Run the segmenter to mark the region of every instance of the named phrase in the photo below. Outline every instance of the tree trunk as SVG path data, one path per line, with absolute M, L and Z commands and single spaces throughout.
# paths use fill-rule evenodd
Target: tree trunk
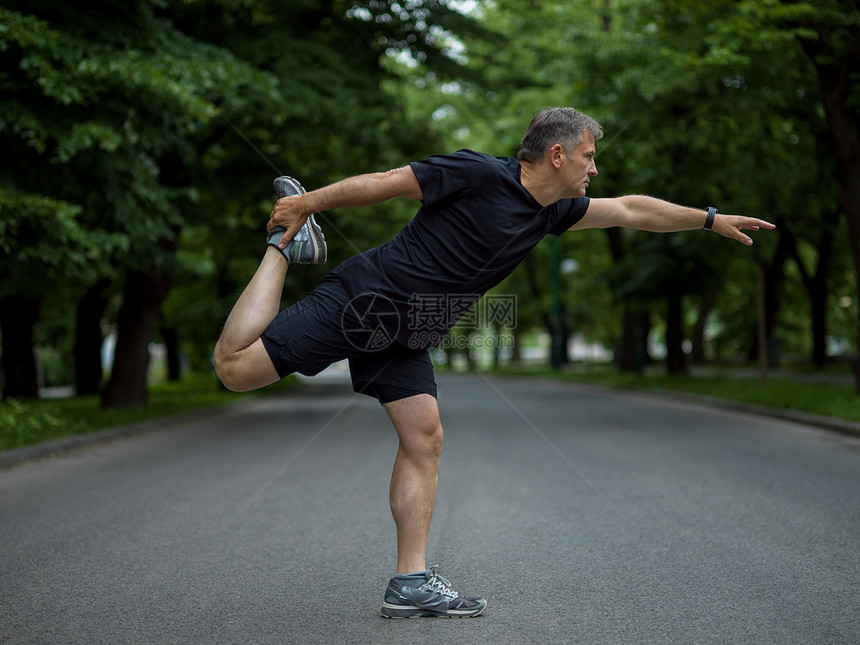
M 774 258 L 771 264 L 764 266 L 764 274 L 766 287 L 765 296 L 765 327 L 767 339 L 771 340 L 775 337 L 777 326 L 779 309 L 781 305 L 785 282 L 785 265 L 790 255 L 790 241 L 780 231 Z
M 823 368 L 827 361 L 827 316 L 828 302 L 830 294 L 828 284 L 832 255 L 832 250 L 835 236 L 834 232 L 838 224 L 839 212 L 825 214 L 824 221 L 818 243 L 818 257 L 815 272 L 812 277 L 808 291 L 810 299 L 813 343 L 812 356 L 813 364 L 818 368 Z
M 622 328 L 621 337 L 615 351 L 615 361 L 617 368 L 621 371 L 635 372 L 640 374 L 644 372 L 644 368 L 649 359 L 647 352 L 647 339 L 650 326 L 650 310 L 641 308 L 625 303 L 622 314 Z
M 2 337 L 2 368 L 5 376 L 4 397 L 27 398 L 37 398 L 39 388 L 37 367 L 33 344 L 33 331 L 38 318 L 42 300 L 13 294 L 0 300 L 0 337 Z
M 181 355 L 178 329 L 175 327 L 170 327 L 163 325 L 161 330 L 162 338 L 165 344 L 167 365 L 167 379 L 171 382 L 178 382 L 181 378 Z
M 804 38 L 800 41 L 817 72 L 822 101 L 833 144 L 832 149 L 839 171 L 842 188 L 842 209 L 848 224 L 851 250 L 853 255 L 857 302 L 860 302 L 860 157 L 857 153 L 860 148 L 860 113 L 852 99 L 852 79 L 860 70 L 860 42 L 855 38 L 845 41 L 832 37 L 828 29 L 818 26 L 816 38 Z M 857 339 L 857 355 L 854 361 L 855 389 L 860 395 L 860 316 L 856 327 Z
M 691 359 L 693 363 L 700 364 L 705 362 L 705 331 L 708 315 L 715 305 L 717 298 L 716 294 L 712 293 L 704 296 L 699 306 L 697 317 L 692 336 L 692 346 Z
M 856 289 L 855 298 L 856 302 L 860 303 L 860 167 L 854 180 L 857 184 L 852 188 L 844 187 L 844 194 L 845 212 L 849 222 L 852 252 L 854 260 L 854 268 Z M 856 353 L 854 360 L 855 390 L 860 395 L 860 316 L 858 316 L 857 324 Z
M 102 367 L 101 350 L 103 342 L 101 323 L 107 301 L 107 289 L 110 284 L 109 280 L 101 280 L 91 287 L 77 305 L 74 353 L 76 391 L 78 395 L 96 394 L 102 389 Z
M 833 244 L 840 214 L 836 211 L 825 214 L 816 244 L 817 258 L 813 273 L 807 270 L 800 253 L 794 235 L 785 226 L 781 226 L 781 234 L 791 239 L 791 254 L 800 274 L 810 302 L 812 329 L 812 362 L 818 368 L 824 367 L 827 360 L 826 338 L 827 334 L 827 305 L 829 298 L 828 280 L 830 271 Z
M 513 347 L 512 348 L 511 363 L 514 365 L 520 365 L 522 361 L 521 346 L 521 335 L 518 327 L 512 330 Z
M 615 352 L 614 361 L 618 370 L 631 372 L 636 370 L 635 351 L 635 337 L 636 319 L 635 314 L 629 305 L 625 303 L 623 307 L 622 316 L 622 327 L 621 336 L 615 346 Z
M 683 317 L 682 298 L 680 293 L 670 292 L 666 295 L 667 309 L 667 318 L 666 343 L 667 354 L 666 359 L 667 374 L 686 374 L 686 359 L 683 349 L 684 334 L 683 329 Z
M 102 408 L 113 408 L 145 406 L 148 402 L 147 376 L 149 361 L 149 344 L 153 337 L 159 317 L 160 307 L 169 290 L 171 281 L 169 273 L 161 267 L 154 267 L 147 274 L 127 268 L 122 307 L 118 316 L 118 328 L 116 350 L 111 377 L 102 397 Z
M 639 346 L 641 339 L 641 332 L 640 325 L 642 313 L 625 302 L 622 313 L 622 334 L 616 346 L 615 362 L 620 371 L 635 371 L 642 374 L 643 368 L 643 355 Z M 622 261 L 626 255 L 620 228 L 613 227 L 606 229 L 607 239 L 611 256 L 616 264 Z
M 779 343 L 775 336 L 785 280 L 785 265 L 791 253 L 791 240 L 790 235 L 784 234 L 778 224 L 777 229 L 779 236 L 775 253 L 770 263 L 762 261 L 764 285 L 764 322 L 765 348 L 768 358 L 768 362 L 771 367 L 778 367 L 781 360 L 779 349 Z M 758 356 L 760 343 L 757 331 L 748 358 L 751 362 Z
M 822 369 L 826 364 L 827 360 L 827 310 L 828 294 L 825 286 L 821 286 L 810 293 L 811 307 L 812 338 L 813 342 L 812 355 L 812 361 L 816 368 Z

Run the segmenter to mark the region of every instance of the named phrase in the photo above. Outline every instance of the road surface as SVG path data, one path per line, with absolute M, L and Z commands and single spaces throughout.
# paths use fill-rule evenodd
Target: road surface
M 0 471 L 0 642 L 5 643 L 560 643 L 860 643 L 860 441 L 795 424 L 660 398 L 553 383 L 441 374 L 439 381 L 445 438 L 438 505 L 431 532 L 429 560 L 463 592 L 489 598 L 486 615 L 471 620 L 385 620 L 378 614 L 384 588 L 394 566 L 394 531 L 387 504 L 387 487 L 396 447 L 395 435 L 378 403 L 335 385 L 238 404 L 215 416 Z

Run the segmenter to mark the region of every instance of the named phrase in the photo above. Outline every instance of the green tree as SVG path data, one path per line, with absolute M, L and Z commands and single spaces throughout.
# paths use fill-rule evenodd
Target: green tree
M 818 89 L 815 67 L 798 43 L 813 33 L 791 25 L 801 18 L 840 28 L 829 45 L 849 52 L 855 13 L 844 3 L 723 2 L 715 0 L 693 3 L 682 0 L 599 0 L 571 5 L 523 4 L 500 0 L 484 8 L 483 21 L 504 35 L 510 47 L 491 51 L 466 45 L 475 64 L 486 66 L 495 91 L 490 94 L 469 89 L 437 98 L 447 108 L 438 112 L 457 137 L 475 136 L 479 142 L 507 142 L 507 135 L 499 136 L 499 127 L 516 119 L 521 123 L 542 105 L 573 104 L 601 120 L 608 134 L 598 146 L 601 175 L 592 187 L 595 196 L 639 192 L 652 193 L 682 203 L 703 206 L 712 202 L 723 210 L 764 216 L 780 225 L 776 234 L 758 236 L 756 253 L 695 233 L 677 235 L 678 240 L 650 241 L 651 236 L 607 230 L 609 247 L 616 262 L 647 264 L 672 262 L 673 271 L 647 271 L 655 280 L 684 275 L 692 247 L 699 247 L 694 265 L 703 276 L 725 275 L 724 267 L 762 262 L 768 279 L 768 327 L 773 338 L 779 334 L 778 316 L 794 232 L 820 231 L 835 208 L 829 194 L 836 165 L 829 155 L 821 156 L 816 143 L 826 128 L 823 95 Z M 683 305 L 721 316 L 714 281 L 690 277 Z M 677 316 L 677 297 L 670 298 L 672 354 L 676 356 L 686 316 Z M 806 254 L 819 249 L 812 259 L 821 285 L 826 283 L 828 248 L 806 245 Z M 635 318 L 629 306 L 662 289 L 658 283 L 643 286 L 642 294 L 625 294 L 625 322 Z M 755 283 L 746 283 L 740 306 L 754 312 Z M 491 111 L 497 116 L 491 128 L 472 124 L 473 115 Z M 842 6 L 841 24 L 832 14 Z
M 272 203 L 271 178 L 281 172 L 298 175 L 309 188 L 347 175 L 397 165 L 426 152 L 431 137 L 424 126 L 403 118 L 397 94 L 384 89 L 396 78 L 391 59 L 406 54 L 441 78 L 461 67 L 447 45 L 450 30 L 469 30 L 473 22 L 439 1 L 403 6 L 395 2 L 223 2 L 158 3 L 6 3 L 0 23 L 0 138 L 24 163 L 5 159 L 0 185 L 4 218 L 0 236 L 5 254 L 0 263 L 7 298 L 2 304 L 4 365 L 17 359 L 13 348 L 26 346 L 32 358 L 30 338 L 41 298 L 59 296 L 80 302 L 77 362 L 97 361 L 98 325 L 109 294 L 121 292 L 116 359 L 102 402 L 109 406 L 144 404 L 146 400 L 147 346 L 160 326 L 168 339 L 180 328 L 193 340 L 198 364 L 217 335 L 217 327 L 261 254 L 266 211 Z M 393 233 L 406 216 L 400 204 L 338 220 L 330 239 L 333 260 L 380 242 Z M 27 325 L 10 326 L 8 311 L 21 309 L 18 299 L 34 299 Z M 321 275 L 318 269 L 290 282 L 287 298 L 306 291 Z M 48 258 L 58 269 L 54 280 L 37 261 L 25 268 L 27 258 Z M 176 284 L 181 290 L 158 324 L 163 302 Z M 10 384 L 27 370 L 7 368 Z M 39 288 L 25 289 L 27 276 Z
M 203 168 L 212 167 L 214 174 L 196 207 L 201 224 L 192 232 L 184 231 L 180 258 L 187 268 L 166 306 L 167 327 L 178 327 L 196 366 L 206 362 L 221 324 L 258 262 L 267 214 L 274 199 L 270 181 L 278 174 L 292 174 L 309 190 L 350 175 L 395 167 L 438 151 L 437 136 L 422 118 L 408 118 L 402 96 L 403 75 L 417 67 L 439 79 L 452 79 L 464 69 L 448 46 L 452 33 L 479 33 L 473 21 L 438 1 L 425 3 L 312 1 L 303 3 L 255 2 L 240 10 L 228 3 L 192 2 L 169 10 L 182 29 L 200 39 L 220 45 L 278 80 L 281 99 L 263 110 L 244 113 L 230 123 L 222 122 L 223 132 L 201 157 Z M 321 214 L 329 247 L 329 266 L 391 238 L 414 213 L 414 204 L 391 202 L 373 207 Z M 288 302 L 304 296 L 330 267 L 309 267 L 291 274 L 283 295 Z M 218 218 L 219 226 L 211 226 L 212 217 Z
M 196 197 L 185 169 L 196 157 L 195 142 L 205 135 L 206 124 L 221 110 L 235 109 L 268 84 L 266 78 L 228 53 L 187 37 L 155 14 L 153 3 L 94 3 L 90 5 L 44 2 L 35 6 L 6 3 L 0 21 L 0 94 L 0 136 L 9 155 L 3 164 L 4 254 L 0 269 L 9 279 L 2 309 L 5 320 L 15 302 L 23 298 L 36 303 L 46 296 L 64 294 L 65 288 L 85 289 L 115 272 L 114 263 L 127 269 L 120 319 L 117 359 L 105 398 L 106 406 L 145 403 L 147 351 L 158 306 L 169 288 L 172 258 L 177 232 L 186 223 L 183 207 Z M 4 363 L 16 345 L 29 361 L 33 351 L 25 328 L 20 336 L 4 322 Z M 7 394 L 21 386 L 33 395 L 34 385 L 29 373 L 7 369 Z M 25 258 L 41 258 L 43 265 L 22 263 Z M 25 270 L 34 287 L 28 288 L 20 272 Z
M 746 33 L 767 42 L 784 44 L 787 49 L 799 48 L 814 69 L 821 112 L 825 115 L 830 137 L 832 156 L 836 163 L 841 189 L 841 207 L 848 226 L 848 237 L 854 260 L 855 300 L 860 301 L 860 82 L 860 7 L 855 0 L 816 0 L 808 2 L 790 0 L 762 3 L 745 0 L 739 4 L 740 13 L 747 18 L 745 23 Z M 856 390 L 860 393 L 860 316 L 856 322 L 858 354 L 854 364 Z

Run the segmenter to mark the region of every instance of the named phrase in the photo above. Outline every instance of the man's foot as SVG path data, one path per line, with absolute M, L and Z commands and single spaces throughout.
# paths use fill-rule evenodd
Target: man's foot
M 463 618 L 476 616 L 482 613 L 488 604 L 485 599 L 461 595 L 453 589 L 450 582 L 436 573 L 437 566 L 432 566 L 428 571 L 406 575 L 395 575 L 390 581 L 386 590 L 381 612 L 383 617 L 392 618 L 433 617 Z
M 324 236 L 320 227 L 316 222 L 312 213 L 303 226 L 281 251 L 289 263 L 306 264 L 320 264 L 325 263 L 327 256 L 327 247 Z M 290 177 L 283 176 L 275 179 L 273 185 L 275 192 L 279 198 L 294 195 L 300 195 L 306 192 L 298 181 Z M 282 227 L 276 227 L 268 233 L 267 244 L 277 247 L 280 240 L 286 229 Z

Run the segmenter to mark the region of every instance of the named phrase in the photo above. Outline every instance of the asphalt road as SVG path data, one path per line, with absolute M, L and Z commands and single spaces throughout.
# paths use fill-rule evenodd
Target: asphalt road
M 377 612 L 394 563 L 394 531 L 387 504 L 387 488 L 397 440 L 377 403 L 338 387 L 243 403 L 212 417 L 0 471 L 0 643 L 577 643 L 860 643 L 860 441 L 786 422 L 663 399 L 558 384 L 444 375 L 438 380 L 446 435 L 438 502 L 428 556 L 460 590 L 489 598 L 486 615 L 471 620 L 385 620 Z

